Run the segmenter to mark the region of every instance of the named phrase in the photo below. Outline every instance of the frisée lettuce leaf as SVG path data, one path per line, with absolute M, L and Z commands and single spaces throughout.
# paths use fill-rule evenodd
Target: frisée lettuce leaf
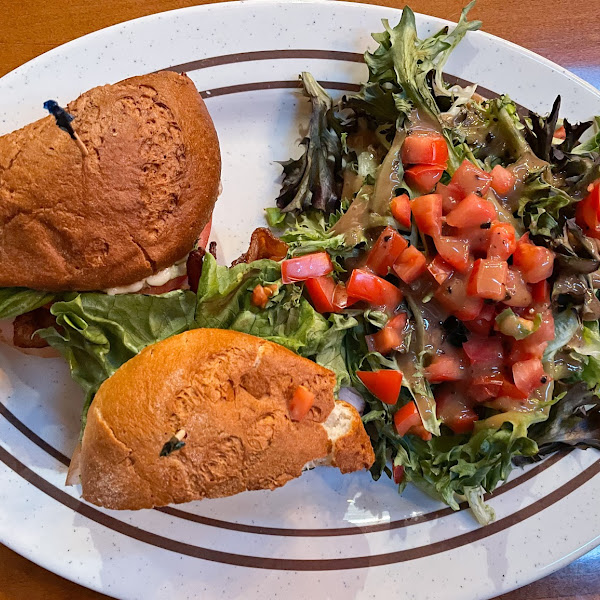
M 397 452 L 394 464 L 404 466 L 405 482 L 412 482 L 432 496 L 442 500 L 455 510 L 459 510 L 459 502 L 466 498 L 480 524 L 486 524 L 493 520 L 492 514 L 482 500 L 484 493 L 492 491 L 499 483 L 507 478 L 513 468 L 511 462 L 514 456 L 531 456 L 537 453 L 537 444 L 529 438 L 517 436 L 508 423 L 497 429 L 483 429 L 470 436 L 443 435 L 426 442 L 415 436 L 405 436 L 401 438 L 390 432 L 389 440 Z

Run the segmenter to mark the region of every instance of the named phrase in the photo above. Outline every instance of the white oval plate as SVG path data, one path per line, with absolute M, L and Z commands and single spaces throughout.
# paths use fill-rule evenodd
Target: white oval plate
M 31 358 L 4 346 L 0 351 L 0 541 L 49 570 L 108 595 L 129 599 L 244 597 L 249 600 L 275 597 L 346 598 L 401 595 L 405 598 L 486 599 L 544 576 L 593 547 L 600 539 L 600 455 L 592 450 L 555 457 L 526 471 L 517 471 L 491 501 L 499 519 L 492 525 L 480 529 L 467 511 L 452 512 L 411 488 L 400 498 L 389 480 L 372 481 L 366 472 L 343 477 L 333 470 L 316 469 L 274 492 L 255 492 L 161 510 L 119 513 L 101 510 L 80 501 L 77 489 L 63 487 L 69 456 L 76 444 L 82 395 L 60 359 Z M 401 12 L 389 8 L 334 2 L 247 2 L 204 6 L 164 13 L 111 27 L 67 44 L 28 63 L 0 80 L 0 134 L 44 116 L 41 103 L 51 97 L 64 104 L 89 88 L 155 70 L 173 68 L 187 71 L 206 98 L 222 142 L 223 193 L 215 212 L 214 235 L 224 259 L 230 260 L 244 251 L 251 231 L 263 223 L 262 211 L 277 195 L 280 169 L 274 161 L 298 155 L 299 123 L 307 117 L 307 104 L 295 88 L 299 71 L 309 70 L 338 95 L 366 77 L 360 55 L 372 42 L 369 32 L 381 30 L 380 18 L 398 21 Z M 541 57 L 485 33 L 469 34 L 450 60 L 446 71 L 495 91 L 507 93 L 523 105 L 546 113 L 557 93 L 562 94 L 564 115 L 576 120 L 600 113 L 600 94 L 586 83 Z M 447 24 L 440 19 L 418 16 L 419 30 L 423 36 Z

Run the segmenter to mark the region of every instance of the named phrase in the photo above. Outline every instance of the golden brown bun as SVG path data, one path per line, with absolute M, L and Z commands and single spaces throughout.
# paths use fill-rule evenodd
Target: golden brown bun
M 187 76 L 168 71 L 133 78 L 90 90 L 68 105 L 67 109 L 76 119 L 71 123 L 90 153 L 85 157 L 68 134 L 57 127 L 54 117 L 49 116 L 0 138 L 0 287 L 21 286 L 52 291 L 104 289 L 133 283 L 169 266 L 187 254 L 211 216 L 220 181 L 220 155 L 217 135 L 205 105 L 193 83 Z
M 374 459 L 370 442 L 355 410 L 343 402 L 334 410 L 335 377 L 332 372 L 273 343 L 238 332 L 210 329 L 195 329 L 150 346 L 125 364 L 101 386 L 91 406 L 82 442 L 80 461 L 83 497 L 94 504 L 115 509 L 140 509 L 206 498 L 229 496 L 246 490 L 274 489 L 299 476 L 306 465 L 312 463 L 334 463 L 347 472 L 369 467 Z M 307 416 L 297 423 L 289 418 L 287 404 L 298 385 L 304 385 L 315 394 L 315 401 Z M 174 434 L 182 429 L 186 431 L 185 446 L 164 457 L 160 456 L 161 449 Z M 326 420 L 335 431 L 331 439 L 324 424 Z

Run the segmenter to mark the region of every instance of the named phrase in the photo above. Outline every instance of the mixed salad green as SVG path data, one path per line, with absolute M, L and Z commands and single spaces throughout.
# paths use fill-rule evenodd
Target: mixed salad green
M 86 390 L 86 410 L 102 382 L 147 345 L 194 327 L 230 328 L 272 340 L 335 371 L 339 387 L 353 386 L 365 399 L 364 423 L 377 455 L 370 474 L 377 480 L 384 472 L 402 488 L 410 481 L 455 509 L 466 499 L 481 524 L 494 518 L 483 497 L 509 475 L 513 464 L 522 464 L 564 447 L 600 447 L 600 302 L 597 291 L 600 285 L 600 121 L 573 125 L 559 118 L 560 97 L 545 117 L 524 110 L 506 96 L 482 98 L 474 86 L 449 85 L 442 72 L 448 57 L 467 32 L 480 28 L 480 22 L 467 20 L 468 6 L 454 30 L 445 29 L 422 41 L 417 35 L 414 13 L 407 7 L 395 28 L 384 20 L 384 32 L 372 35 L 379 47 L 364 56 L 370 75 L 358 93 L 334 101 L 308 72 L 300 80 L 313 108 L 301 157 L 283 162 L 284 182 L 275 206 L 266 208 L 267 221 L 289 248 L 285 261 L 262 259 L 225 267 L 206 254 L 197 292 L 177 290 L 161 295 L 84 293 L 55 295 L 24 289 L 0 289 L 0 319 L 26 313 L 50 302 L 56 325 L 38 332 L 68 360 L 72 375 Z

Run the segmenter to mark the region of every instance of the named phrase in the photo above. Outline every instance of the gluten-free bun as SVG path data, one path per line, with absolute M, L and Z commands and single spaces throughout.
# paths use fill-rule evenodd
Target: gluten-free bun
M 273 343 L 238 332 L 212 329 L 196 329 L 173 337 L 148 347 L 117 370 L 100 388 L 90 408 L 79 456 L 83 497 L 94 504 L 114 509 L 140 509 L 200 499 L 228 496 L 247 490 L 274 489 L 299 476 L 307 464 L 332 464 L 345 473 L 370 467 L 374 459 L 371 445 L 357 412 L 351 405 L 333 400 L 335 377 L 332 372 Z M 297 422 L 290 420 L 288 403 L 299 384 L 304 386 L 315 394 L 314 405 L 303 419 Z M 162 448 L 176 432 L 185 432 L 185 447 L 160 457 Z
M 159 72 L 92 89 L 65 107 L 75 118 L 71 124 L 89 152 L 85 156 L 74 140 L 57 126 L 54 117 L 48 116 L 17 131 L 0 137 L 0 287 L 20 286 L 51 291 L 104 289 L 134 283 L 170 265 L 188 253 L 211 216 L 220 183 L 220 155 L 217 135 L 205 105 L 193 83 L 187 76 L 170 72 Z

